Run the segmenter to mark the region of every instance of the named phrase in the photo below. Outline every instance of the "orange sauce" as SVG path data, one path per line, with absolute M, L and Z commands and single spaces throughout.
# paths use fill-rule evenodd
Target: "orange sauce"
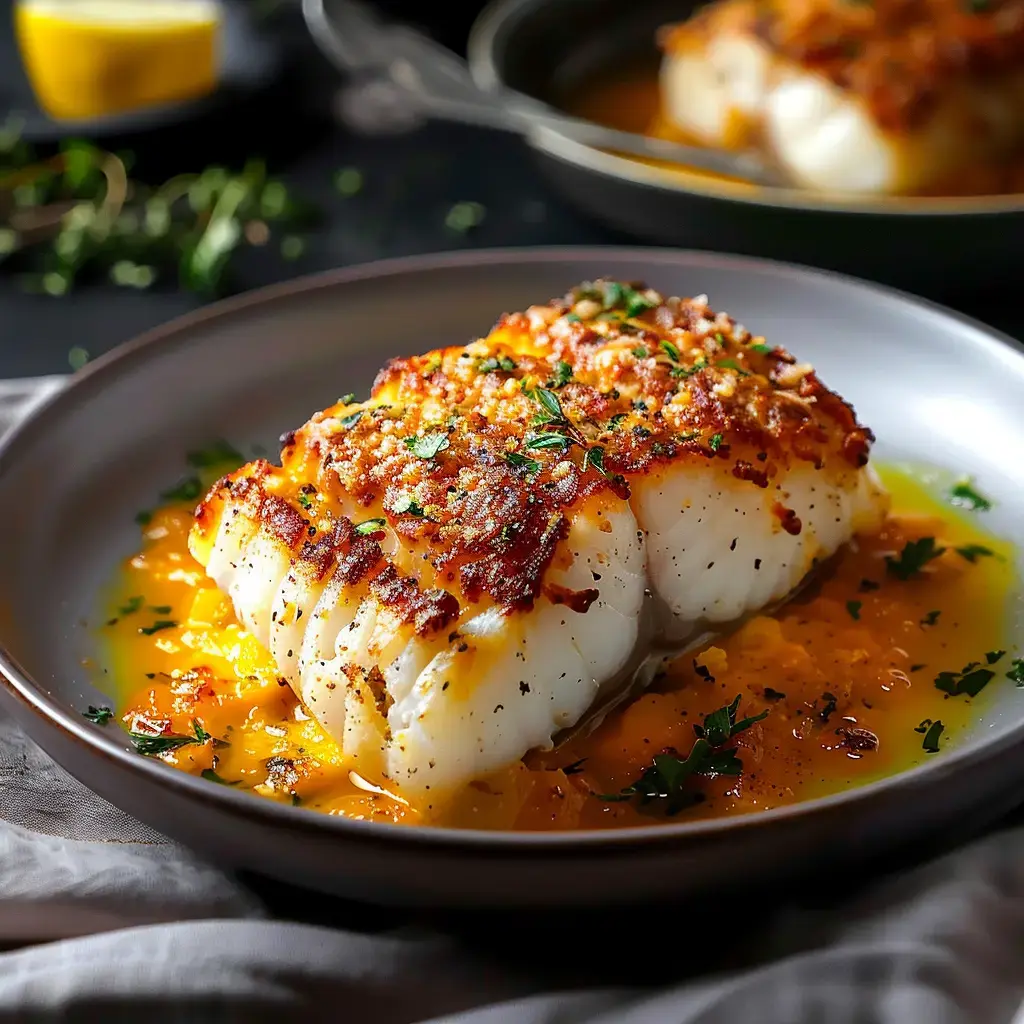
M 623 62 L 609 73 L 585 81 L 568 95 L 561 105 L 567 112 L 584 119 L 613 128 L 699 147 L 701 140 L 673 126 L 662 113 L 657 61 L 648 58 Z M 940 181 L 923 194 L 934 197 L 1012 195 L 1024 193 L 1024 157 L 1002 165 L 977 164 L 958 174 L 954 180 Z M 731 186 L 754 190 L 759 187 L 707 170 L 680 167 L 671 163 L 621 153 L 627 159 L 670 171 L 684 179 L 694 177 L 729 182 Z
M 749 813 L 831 793 L 906 769 L 936 754 L 923 750 L 928 722 L 942 721 L 939 750 L 948 748 L 977 715 L 972 705 L 1008 682 L 1012 655 L 1005 652 L 1005 609 L 1014 580 L 1010 547 L 979 530 L 979 517 L 941 504 L 904 473 L 885 472 L 895 511 L 879 535 L 859 538 L 832 562 L 814 585 L 773 615 L 762 615 L 672 666 L 650 691 L 611 715 L 590 735 L 469 785 L 434 823 L 456 827 L 533 830 L 608 828 Z M 133 733 L 181 745 L 154 753 L 185 772 L 325 813 L 405 823 L 426 821 L 414 808 L 350 775 L 334 745 L 277 675 L 269 653 L 236 622 L 232 609 L 187 551 L 191 506 L 183 501 L 156 511 L 143 528 L 143 544 L 118 575 L 102 630 L 109 676 L 115 681 L 116 717 Z M 693 750 L 704 717 L 738 699 L 737 719 L 768 713 L 731 741 L 743 773 L 686 781 L 687 806 L 676 817 L 663 814 L 665 801 L 605 800 L 633 783 L 669 748 L 680 760 Z M 886 557 L 900 553 L 908 541 L 931 536 L 947 550 L 906 581 L 887 571 Z M 988 666 L 994 677 L 979 697 L 950 696 L 934 685 L 939 672 L 957 672 L 973 661 Z

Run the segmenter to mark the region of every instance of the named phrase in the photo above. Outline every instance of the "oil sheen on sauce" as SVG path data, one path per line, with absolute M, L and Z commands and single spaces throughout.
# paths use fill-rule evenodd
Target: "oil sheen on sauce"
M 729 635 L 674 664 L 649 692 L 612 714 L 591 734 L 469 785 L 439 816 L 430 817 L 347 771 L 336 748 L 277 675 L 269 654 L 238 625 L 230 606 L 187 551 L 192 502 L 178 501 L 154 512 L 142 528 L 141 550 L 125 564 L 112 589 L 103 635 L 105 671 L 117 718 L 135 737 L 139 751 L 209 780 L 309 809 L 352 818 L 488 829 L 563 830 L 622 827 L 749 813 L 826 795 L 906 769 L 948 748 L 977 716 L 977 705 L 999 688 L 1012 686 L 1004 623 L 1013 580 L 1011 547 L 980 530 L 981 514 L 952 509 L 904 472 L 882 470 L 895 507 L 879 535 L 859 538 L 834 559 L 813 585 L 773 615 L 757 616 Z M 709 715 L 738 699 L 737 720 L 764 715 L 729 742 L 742 773 L 686 779 L 682 805 L 621 795 L 664 755 L 676 766 L 691 754 Z M 930 551 L 930 539 L 944 551 L 904 581 L 886 562 L 909 551 Z M 945 692 L 935 681 L 957 690 L 965 667 L 988 684 L 976 697 Z
M 646 57 L 622 61 L 609 73 L 589 78 L 570 91 L 560 104 L 567 112 L 584 119 L 618 129 L 698 146 L 701 141 L 673 126 L 661 113 L 658 62 Z M 1024 158 L 1002 166 L 975 165 L 952 180 L 937 182 L 926 194 L 934 197 L 958 197 L 992 195 L 1012 195 L 1024 193 Z M 678 167 L 666 162 L 627 155 L 628 159 L 669 170 L 685 179 L 701 178 L 728 183 L 730 188 L 757 189 L 754 185 L 710 171 Z

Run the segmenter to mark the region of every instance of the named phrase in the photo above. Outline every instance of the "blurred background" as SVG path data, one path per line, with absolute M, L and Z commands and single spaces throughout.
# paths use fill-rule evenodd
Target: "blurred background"
M 52 16 L 62 0 L 0 1 L 0 378 L 66 373 L 146 329 L 214 299 L 311 272 L 392 256 L 484 246 L 634 243 L 638 241 L 573 210 L 551 188 L 525 143 L 513 135 L 460 124 L 422 120 L 364 83 L 346 80 L 316 48 L 294 0 L 224 0 L 219 6 L 222 53 L 212 68 L 209 27 L 202 19 L 203 0 L 168 0 L 180 12 L 193 1 L 199 12 L 159 54 L 114 30 L 82 35 Z M 483 3 L 425 4 L 404 0 L 378 0 L 373 6 L 384 16 L 416 25 L 460 54 Z M 959 308 L 1020 336 L 1024 326 L 1015 295 L 956 299 Z M 152 90 L 158 105 L 132 110 L 133 90 Z M 75 85 L 89 75 L 89 90 Z M 161 0 L 144 0 L 156 12 Z

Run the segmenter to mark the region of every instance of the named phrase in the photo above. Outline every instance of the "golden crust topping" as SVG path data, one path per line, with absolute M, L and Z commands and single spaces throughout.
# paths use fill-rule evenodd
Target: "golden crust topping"
M 686 23 L 664 27 L 658 41 L 666 51 L 682 50 L 712 32 L 727 30 L 755 33 L 778 54 L 810 70 L 817 71 L 841 87 L 864 97 L 881 125 L 893 129 L 910 127 L 927 118 L 942 90 L 954 79 L 985 79 L 1024 69 L 1024 0 L 874 0 L 868 3 L 846 0 L 726 0 L 703 9 Z
M 629 496 L 630 481 L 679 462 L 716 463 L 739 480 L 761 488 L 799 461 L 835 477 L 851 473 L 866 463 L 872 434 L 858 424 L 852 409 L 818 380 L 812 368 L 710 309 L 705 298 L 667 299 L 644 286 L 599 279 L 545 306 L 503 316 L 487 337 L 465 346 L 392 360 L 381 370 L 366 403 L 337 403 L 282 440 L 282 465 L 274 493 L 299 502 L 302 487 L 338 504 L 357 505 L 398 533 L 404 549 L 417 552 L 417 575 L 457 591 L 468 603 L 489 600 L 511 611 L 530 607 L 542 590 L 544 574 L 568 532 L 574 507 L 589 499 L 617 504 Z M 339 516 L 330 539 L 307 540 L 302 549 L 316 566 L 343 565 L 360 549 L 350 520 Z M 555 598 L 585 612 L 594 596 L 558 594 Z M 434 611 L 420 610 L 417 621 L 433 621 Z

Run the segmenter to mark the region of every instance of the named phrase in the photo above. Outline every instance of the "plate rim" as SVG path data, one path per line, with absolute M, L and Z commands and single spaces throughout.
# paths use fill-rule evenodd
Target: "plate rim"
M 24 709 L 102 758 L 155 784 L 167 784 L 183 796 L 248 819 L 344 841 L 446 849 L 493 855 L 573 856 L 583 852 L 610 854 L 624 847 L 661 848 L 778 826 L 855 804 L 883 799 L 895 790 L 929 784 L 949 774 L 983 765 L 1024 741 L 1024 719 L 995 738 L 947 751 L 942 757 L 859 786 L 787 806 L 722 818 L 604 830 L 592 829 L 569 832 L 494 831 L 359 821 L 317 813 L 218 786 L 127 750 L 114 734 L 93 726 L 50 695 L 15 658 L 0 635 L 0 688 Z M 131 370 L 137 362 L 188 343 L 196 330 L 265 306 L 378 278 L 507 264 L 634 260 L 668 268 L 716 266 L 779 278 L 816 279 L 950 321 L 972 334 L 971 343 L 1024 371 L 1024 343 L 969 316 L 898 289 L 835 272 L 774 260 L 668 247 L 618 246 L 524 246 L 423 254 L 379 260 L 303 276 L 212 303 L 149 330 L 95 359 L 34 407 L 0 441 L 0 480 L 25 445 L 47 429 L 53 416 L 66 416 L 111 379 Z
M 681 195 L 762 208 L 865 217 L 978 217 L 1012 213 L 1024 214 L 1024 193 L 971 196 L 885 196 L 861 199 L 836 196 L 792 188 L 745 185 L 647 164 L 581 143 L 547 125 L 536 125 L 526 139 L 538 151 L 584 170 L 620 181 Z M 498 33 L 515 13 L 542 0 L 490 0 L 472 24 L 467 43 L 467 62 L 474 81 L 484 92 L 509 88 L 495 60 L 494 43 Z

